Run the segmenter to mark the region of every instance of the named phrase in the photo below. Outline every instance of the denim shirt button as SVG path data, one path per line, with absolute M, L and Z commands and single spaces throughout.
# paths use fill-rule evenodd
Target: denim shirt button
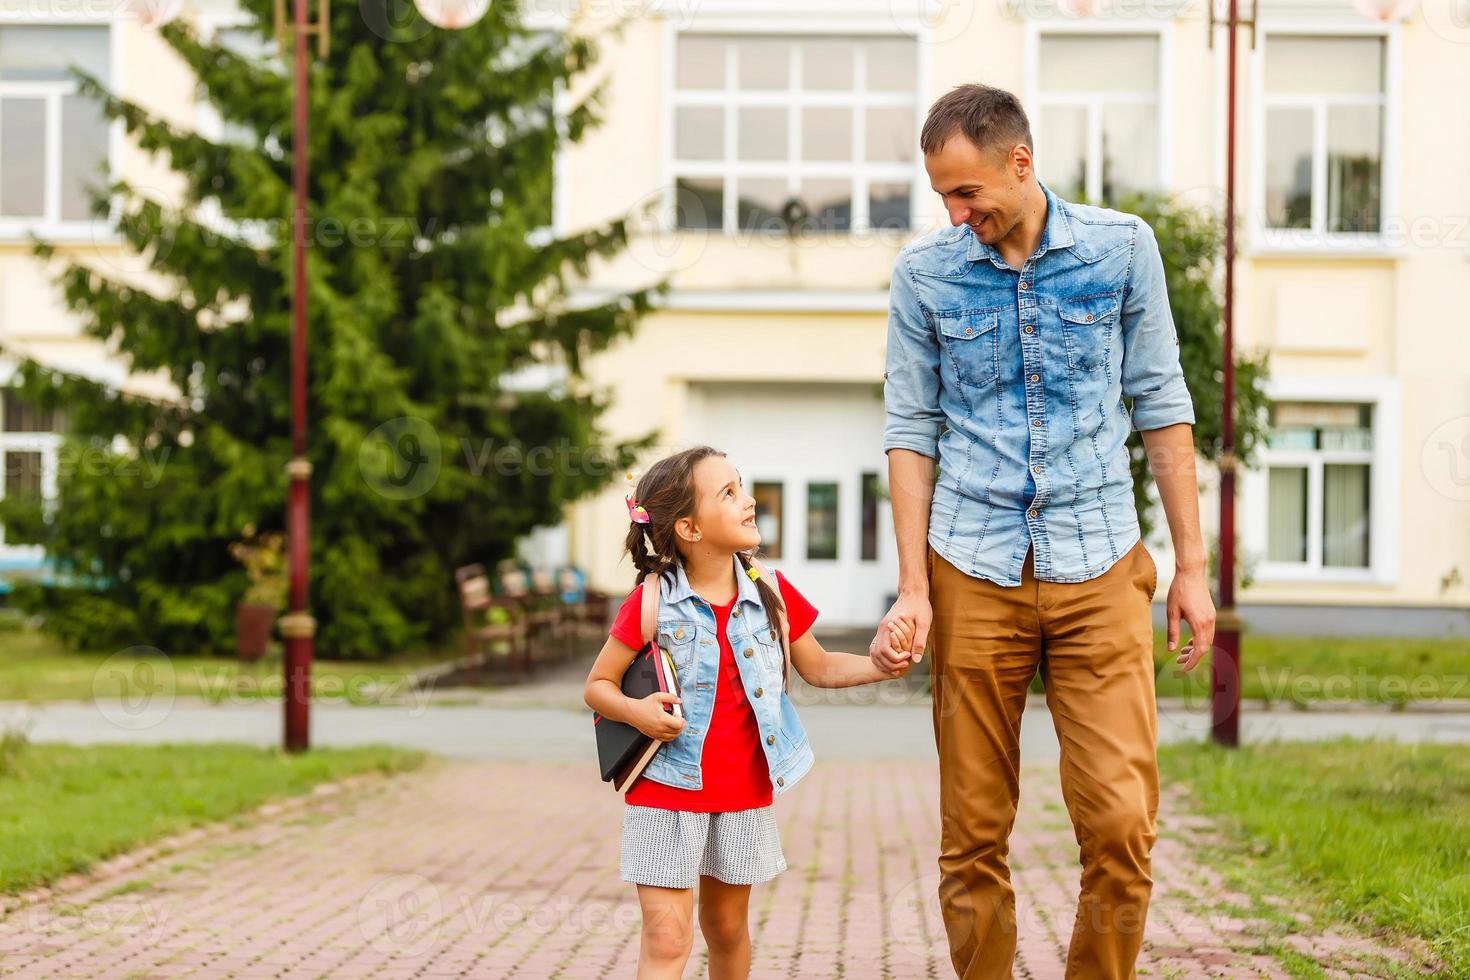
M 1040 427 L 1042 423 L 1041 424 L 1041 420 L 1037 419 L 1038 420 L 1033 420 L 1032 425 L 1034 427 Z
M 1035 507 L 1028 510 L 1029 516 L 1034 517 L 1038 516 L 1038 511 Z
M 1028 324 L 1024 329 L 1025 334 L 1032 334 L 1034 331 L 1034 327 Z
M 1019 288 L 1024 291 L 1029 289 L 1029 285 L 1027 281 L 1021 280 Z

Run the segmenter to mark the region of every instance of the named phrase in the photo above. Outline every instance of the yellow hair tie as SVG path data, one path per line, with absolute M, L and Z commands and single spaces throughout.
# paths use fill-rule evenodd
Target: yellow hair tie
M 760 581 L 761 576 L 758 568 L 753 565 L 746 569 L 746 573 L 753 582 Z

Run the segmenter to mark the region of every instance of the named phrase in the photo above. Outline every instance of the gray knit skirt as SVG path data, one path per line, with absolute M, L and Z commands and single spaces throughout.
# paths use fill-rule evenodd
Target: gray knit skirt
M 729 884 L 755 884 L 771 880 L 787 868 L 772 806 L 714 813 L 681 811 L 627 804 L 624 810 L 620 870 L 623 881 L 670 888 L 695 888 L 700 875 L 710 875 Z

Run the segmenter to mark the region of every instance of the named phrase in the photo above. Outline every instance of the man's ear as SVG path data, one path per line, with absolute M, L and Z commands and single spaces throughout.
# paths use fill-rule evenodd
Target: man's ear
M 1024 181 L 1033 170 L 1034 162 L 1031 149 L 1025 143 L 1018 143 L 1011 150 L 1009 162 L 1017 179 Z

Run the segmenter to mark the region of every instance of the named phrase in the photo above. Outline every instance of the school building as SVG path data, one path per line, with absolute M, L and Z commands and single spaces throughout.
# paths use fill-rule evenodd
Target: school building
M 829 625 L 870 626 L 884 611 L 897 576 L 882 447 L 887 278 L 901 245 L 946 219 L 916 152 L 926 106 L 955 84 L 978 81 L 1017 91 L 1032 117 L 1039 174 L 1061 196 L 1102 200 L 1138 188 L 1217 208 L 1224 202 L 1226 82 L 1223 33 L 1208 47 L 1204 5 L 1166 0 L 1009 0 L 989 5 L 915 0 L 655 0 L 631 4 L 568 3 L 528 9 L 538 28 L 603 33 L 601 59 L 581 86 L 604 82 L 603 125 L 556 160 L 555 231 L 564 233 L 634 213 L 631 247 L 592 272 L 587 298 L 667 279 L 670 293 L 634 336 L 591 361 L 589 382 L 612 397 L 602 425 L 612 439 L 657 432 L 661 452 L 705 442 L 729 452 L 758 499 L 766 552 L 817 605 Z M 1443 0 L 1383 18 L 1339 0 L 1261 0 L 1254 48 L 1243 30 L 1239 78 L 1237 344 L 1271 353 L 1272 437 L 1241 483 L 1237 516 L 1249 584 L 1237 596 L 1248 625 L 1279 631 L 1470 635 L 1470 125 L 1470 18 Z M 30 259 L 30 231 L 128 259 L 79 202 L 78 169 L 102 159 L 137 180 L 169 181 L 76 98 L 54 52 L 87 58 L 126 93 L 185 122 L 218 127 L 145 27 L 58 3 L 56 12 L 0 13 L 0 338 L 20 349 L 140 390 L 160 381 L 128 376 L 95 343 L 83 340 Z M 634 577 L 619 555 L 626 517 L 621 479 L 527 543 L 532 556 L 582 565 L 596 586 L 625 591 Z M 54 487 L 56 439 L 49 420 L 8 405 L 0 426 L 7 491 Z M 1161 512 L 1153 540 L 1163 602 L 1172 565 Z M 1200 461 L 1207 540 L 1217 521 L 1214 470 Z M 239 14 L 205 4 L 195 15 L 208 30 L 231 32 Z M 32 545 L 0 543 L 0 569 L 39 561 Z

